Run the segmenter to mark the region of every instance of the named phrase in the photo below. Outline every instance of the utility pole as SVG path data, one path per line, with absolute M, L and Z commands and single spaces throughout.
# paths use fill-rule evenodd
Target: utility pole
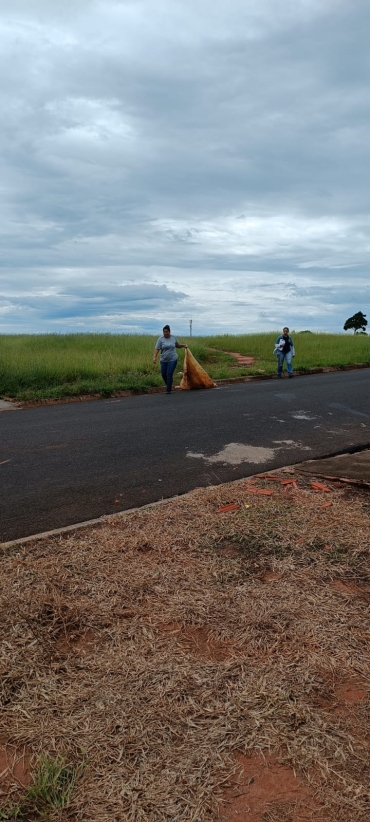
M 191 318 L 189 321 L 189 325 L 190 337 L 192 337 L 192 322 L 193 322 Z

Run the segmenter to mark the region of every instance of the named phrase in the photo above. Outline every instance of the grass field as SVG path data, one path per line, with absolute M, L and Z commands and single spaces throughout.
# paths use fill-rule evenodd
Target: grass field
M 0 339 L 0 395 L 20 400 L 56 399 L 81 395 L 97 394 L 108 396 L 122 390 L 144 392 L 151 388 L 163 385 L 158 366 L 153 366 L 152 357 L 156 337 L 148 335 L 75 334 L 65 335 L 48 334 L 44 335 L 2 335 Z M 181 338 L 180 342 L 187 342 L 193 354 L 214 380 L 238 376 L 273 374 L 276 370 L 276 360 L 272 353 L 278 331 L 272 333 Z M 333 366 L 338 368 L 361 363 L 370 363 L 370 343 L 368 337 L 360 335 L 301 333 L 292 334 L 296 349 L 295 368 L 302 372 L 315 368 Z M 256 361 L 249 367 L 237 368 L 235 361 L 227 352 L 235 352 L 254 357 Z M 180 382 L 184 351 L 180 350 L 175 384 Z

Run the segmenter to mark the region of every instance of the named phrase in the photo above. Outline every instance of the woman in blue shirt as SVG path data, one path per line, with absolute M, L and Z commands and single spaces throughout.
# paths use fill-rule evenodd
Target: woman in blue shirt
M 166 386 L 166 394 L 170 394 L 172 389 L 173 377 L 178 358 L 176 348 L 188 348 L 187 344 L 180 344 L 176 338 L 171 333 L 170 326 L 166 324 L 163 328 L 163 335 L 159 337 L 156 343 L 153 355 L 153 362 L 156 364 L 158 353 L 160 353 L 160 364 L 161 374 Z

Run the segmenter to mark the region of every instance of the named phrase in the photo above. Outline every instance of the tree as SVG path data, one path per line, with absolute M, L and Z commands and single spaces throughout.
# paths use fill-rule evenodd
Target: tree
M 346 330 L 353 329 L 355 334 L 361 329 L 361 331 L 366 333 L 365 329 L 368 323 L 367 318 L 366 320 L 366 315 L 359 311 L 351 317 L 347 319 L 343 327 L 345 331 Z

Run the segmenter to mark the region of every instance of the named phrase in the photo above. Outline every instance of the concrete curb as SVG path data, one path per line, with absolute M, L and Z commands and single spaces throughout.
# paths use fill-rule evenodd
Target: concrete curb
M 0 551 L 8 549 L 16 546 L 34 542 L 48 537 L 61 535 L 69 533 L 96 525 L 103 525 L 118 517 L 124 517 L 131 513 L 145 510 L 178 500 L 197 490 L 204 490 L 205 487 L 209 490 L 213 488 L 219 488 L 220 486 L 199 486 L 187 492 L 163 499 L 132 508 L 119 511 L 96 518 L 44 532 L 5 542 L 0 542 Z M 275 470 L 284 471 L 288 471 L 294 469 L 295 465 L 289 465 Z M 241 478 L 246 480 L 250 479 L 255 475 L 254 474 Z M 274 473 L 274 470 L 270 470 L 263 473 Z M 241 480 L 235 480 L 236 483 Z M 226 485 L 227 483 L 221 483 Z
M 319 367 L 302 371 L 298 369 L 294 371 L 294 375 L 302 377 L 317 374 L 338 372 L 370 368 L 370 364 L 366 363 L 360 363 L 360 364 L 337 367 Z M 252 375 L 225 379 L 216 381 L 215 385 L 227 384 L 237 382 L 245 382 L 267 380 L 272 380 L 277 378 L 276 374 L 261 374 L 257 375 Z
M 112 520 L 118 517 L 123 517 L 129 514 L 155 507 L 178 500 L 181 497 L 186 496 L 187 491 L 185 494 L 178 495 L 160 500 L 140 506 L 115 512 L 115 513 L 103 515 L 100 517 L 55 529 L 21 538 L 5 542 L 0 542 L 0 551 L 16 546 L 34 542 L 48 537 L 61 535 L 97 525 L 104 525 L 108 523 Z M 208 489 L 214 486 L 207 486 Z
M 119 511 L 96 518 L 40 533 L 31 535 L 18 539 L 0 543 L 0 551 L 19 545 L 19 546 L 53 536 L 69 533 L 96 525 L 104 525 L 119 517 L 124 517 L 134 512 L 145 510 L 178 500 L 197 490 L 219 488 L 220 484 L 215 486 L 198 486 L 187 492 L 132 508 Z M 276 471 L 288 472 L 293 472 L 301 469 L 304 473 L 304 466 L 319 464 L 324 461 L 346 456 L 350 457 L 368 451 L 370 455 L 369 444 L 352 449 L 341 451 L 312 460 L 302 461 L 262 472 L 265 474 L 276 473 Z M 257 475 L 254 473 L 242 478 L 245 481 Z M 319 468 L 317 475 L 325 476 Z M 233 483 L 233 479 L 228 482 L 221 483 L 221 485 Z M 335 474 L 329 478 L 335 479 Z M 340 476 L 336 478 L 344 481 Z M 240 479 L 234 481 L 239 483 Z M 365 482 L 364 485 L 370 485 Z
M 6 399 L 0 399 L 0 412 L 6 411 L 10 411 L 19 410 L 19 403 L 15 401 Z

